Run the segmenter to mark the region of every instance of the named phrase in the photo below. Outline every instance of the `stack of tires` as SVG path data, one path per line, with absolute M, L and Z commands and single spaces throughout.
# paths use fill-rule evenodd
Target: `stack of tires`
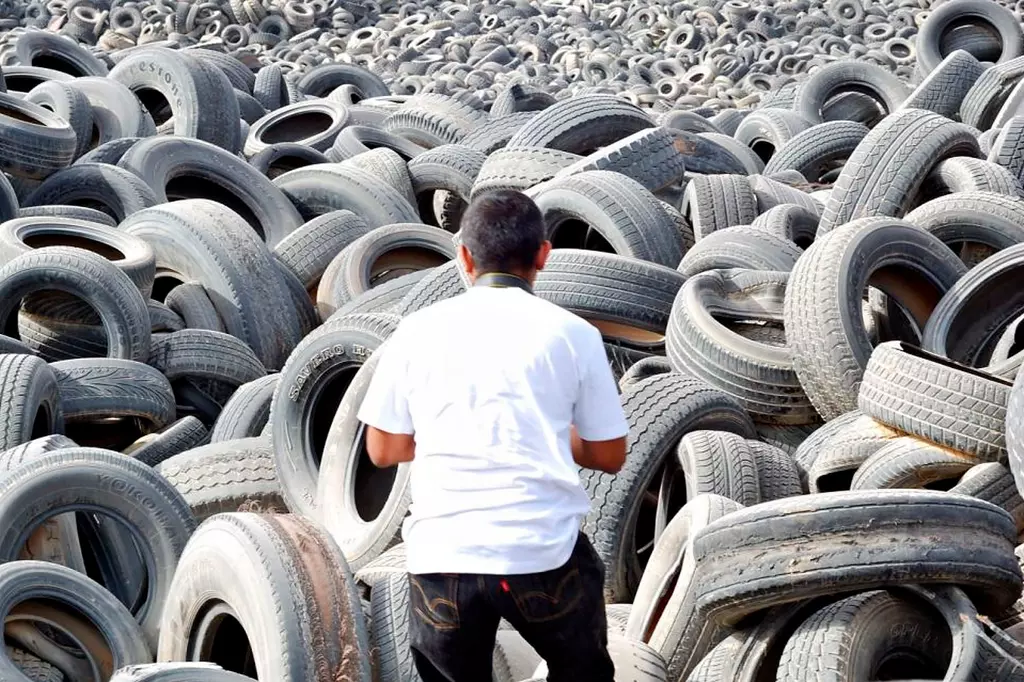
M 583 525 L 603 563 L 611 651 L 618 680 L 684 682 L 922 679 L 1024 681 L 1024 372 L 1024 99 L 1024 41 L 1017 7 L 953 0 L 929 10 L 848 2 L 772 4 L 518 3 L 392 7 L 390 2 L 95 3 L 76 1 L 19 5 L 0 25 L 11 29 L 0 42 L 0 352 L 0 609 L 5 625 L 0 677 L 21 682 L 418 681 L 408 649 L 408 585 L 399 529 L 410 505 L 409 464 L 379 471 L 368 460 L 357 414 L 383 344 L 405 316 L 466 290 L 456 257 L 460 215 L 474 197 L 501 187 L 524 191 L 541 207 L 555 249 L 534 290 L 601 330 L 630 426 L 627 462 L 620 473 L 580 472 L 593 506 Z M 516 631 L 502 627 L 493 653 L 495 681 L 543 680 L 544 664 Z M 602 39 L 579 37 L 602 21 Z

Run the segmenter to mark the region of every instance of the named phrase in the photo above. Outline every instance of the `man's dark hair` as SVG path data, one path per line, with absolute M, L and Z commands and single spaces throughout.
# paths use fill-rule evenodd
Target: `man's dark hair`
M 484 193 L 472 201 L 461 219 L 460 228 L 461 241 L 471 253 L 478 273 L 531 270 L 537 254 L 546 238 L 546 230 L 542 214 L 537 206 L 530 198 L 518 191 L 506 190 L 496 190 Z

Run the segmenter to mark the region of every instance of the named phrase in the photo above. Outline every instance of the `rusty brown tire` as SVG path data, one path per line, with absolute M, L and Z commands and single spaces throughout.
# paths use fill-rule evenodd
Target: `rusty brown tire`
M 344 679 L 359 682 L 371 681 L 368 639 L 355 584 L 345 558 L 327 532 L 307 518 L 288 514 L 262 515 L 246 513 L 227 513 L 210 518 L 193 536 L 184 550 L 165 606 L 157 657 L 159 661 L 215 662 L 231 672 L 279 682 L 333 682 Z

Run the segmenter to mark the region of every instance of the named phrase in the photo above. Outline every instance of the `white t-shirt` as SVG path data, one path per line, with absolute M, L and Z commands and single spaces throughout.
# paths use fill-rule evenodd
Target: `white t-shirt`
M 511 575 L 552 570 L 567 562 L 590 504 L 570 452 L 570 425 L 575 424 L 582 440 L 601 441 L 626 436 L 627 425 L 599 331 L 584 320 L 518 288 L 473 287 L 465 293 L 408 315 L 382 349 L 375 374 L 358 414 L 360 420 L 383 431 L 415 435 L 415 457 L 411 465 L 412 507 L 403 527 L 409 573 L 465 573 Z

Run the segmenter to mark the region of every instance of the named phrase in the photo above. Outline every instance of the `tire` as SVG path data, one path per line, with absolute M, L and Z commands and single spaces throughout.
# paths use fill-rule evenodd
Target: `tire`
M 197 657 L 187 650 L 189 640 L 196 641 L 200 651 L 209 649 L 214 632 L 201 628 L 204 606 L 234 618 L 249 636 L 251 649 L 242 674 L 287 682 L 344 680 L 370 682 L 369 646 L 357 592 L 344 557 L 328 535 L 311 521 L 294 515 L 263 515 L 237 513 L 220 515 L 206 522 L 193 536 L 182 556 L 164 611 L 157 657 L 161 662 Z
M 995 163 L 1009 171 L 1018 181 L 1024 181 L 1024 117 L 1015 117 L 1009 120 L 1003 128 L 997 131 L 992 141 L 992 146 L 987 157 L 989 161 Z
M 287 288 L 265 246 L 239 216 L 223 206 L 206 200 L 182 200 L 140 212 L 121 225 L 121 229 L 144 239 L 155 249 L 158 268 L 174 274 L 179 281 L 198 281 L 204 285 L 227 331 L 251 347 L 266 368 L 278 369 L 302 335 L 302 325 Z
M 1016 198 L 1021 196 L 1021 187 L 1017 177 L 1004 167 L 984 160 L 967 157 L 952 157 L 937 164 L 925 181 L 922 190 L 922 198 L 931 198 L 944 195 L 971 192 L 980 192 L 997 193 Z
M 332 423 L 320 466 L 320 474 L 317 484 L 316 507 L 318 515 L 349 561 L 354 570 L 358 570 L 376 559 L 399 540 L 401 525 L 411 503 L 410 468 L 403 464 L 384 470 L 375 469 L 367 457 L 362 425 L 356 417 L 357 407 L 361 402 L 368 388 L 376 367 L 376 361 L 372 355 L 354 376 L 342 399 Z
M 35 87 L 23 100 L 40 106 L 51 111 L 66 121 L 75 134 L 76 142 L 73 158 L 77 159 L 88 150 L 91 141 L 93 129 L 93 116 L 90 103 L 84 93 L 67 83 L 59 81 L 50 81 Z
M 561 171 L 583 158 L 578 155 L 557 150 L 538 147 L 514 147 L 508 146 L 491 153 L 481 166 L 471 191 L 471 198 L 475 198 L 484 192 L 503 189 L 524 191 L 553 178 Z
M 674 371 L 668 359 L 662 356 L 654 355 L 642 359 L 636 362 L 627 369 L 623 374 L 619 381 L 619 386 L 620 392 L 633 385 L 645 379 L 662 374 L 670 373 Z
M 735 226 L 749 225 L 757 216 L 757 203 L 755 195 L 746 178 L 735 175 L 699 175 L 693 177 L 686 186 L 680 210 L 693 227 L 694 235 L 697 242 L 715 231 Z
M 94 130 L 97 136 L 95 150 L 109 144 L 115 149 L 121 146 L 117 141 L 126 138 L 144 138 L 156 134 L 156 127 L 150 113 L 130 89 L 119 81 L 108 77 L 75 78 L 68 83 L 85 94 L 92 108 Z M 97 158 L 95 162 L 116 163 L 116 159 L 108 160 Z M 106 153 L 112 151 L 111 147 L 107 147 Z
M 945 7 L 935 7 L 921 27 L 917 42 L 918 54 L 918 67 L 921 73 L 929 73 L 936 69 L 946 55 L 942 53 L 940 46 L 943 35 L 954 25 L 960 25 L 968 23 L 993 29 L 998 34 L 1002 50 L 996 63 L 1002 63 L 1024 54 L 1024 35 L 1019 24 L 1010 11 L 1000 7 L 976 0 L 960 0 Z
M 581 155 L 586 155 L 644 129 L 654 127 L 654 123 L 649 116 L 636 106 L 616 97 L 608 95 L 586 95 L 560 101 L 546 108 L 528 122 L 509 140 L 507 147 L 526 146 L 550 148 Z
M 123 452 L 129 454 L 135 459 L 152 467 L 173 456 L 200 446 L 208 441 L 209 434 L 206 428 L 196 417 L 186 416 L 176 421 L 162 431 L 144 436 Z
M 164 302 L 169 308 L 180 316 L 186 329 L 203 329 L 225 333 L 224 326 L 210 298 L 202 284 L 197 282 L 186 282 L 175 287 L 166 295 Z
M 274 247 L 274 256 L 297 276 L 308 291 L 314 289 L 331 261 L 347 246 L 360 237 L 368 233 L 370 229 L 363 220 L 349 211 L 335 211 L 318 217 L 306 223 L 291 233 Z
M 37 438 L 63 433 L 64 427 L 62 404 L 56 378 L 52 370 L 44 361 L 30 355 L 7 354 L 0 356 L 0 389 L 6 415 L 0 435 L 0 453 Z
M 455 258 L 456 250 L 451 234 L 437 228 L 417 223 L 401 223 L 373 229 L 344 248 L 326 268 L 317 290 L 317 307 L 322 318 L 326 319 L 338 309 L 375 285 L 414 271 L 439 266 Z
M 742 437 L 732 433 L 712 431 L 691 431 L 684 436 L 678 445 L 678 456 L 684 472 L 688 499 L 692 499 L 701 494 L 708 493 L 721 496 L 745 506 L 757 504 L 761 501 L 757 465 L 755 455 Z
M 355 572 L 355 578 L 361 588 L 368 588 L 371 593 L 379 581 L 394 573 L 407 574 L 406 554 L 404 544 L 398 543 L 361 569 Z
M 156 265 L 152 248 L 143 240 L 124 233 L 114 228 L 71 218 L 40 216 L 17 218 L 0 223 L 0 261 L 5 263 L 40 246 L 66 246 L 84 248 L 106 257 L 121 271 L 129 277 L 145 298 L 151 294 Z
M 748 147 L 767 165 L 773 155 L 791 139 L 811 126 L 811 120 L 793 111 L 766 107 L 754 111 L 743 120 L 738 127 L 734 136 L 736 140 Z
M 906 303 L 909 290 L 913 292 L 915 309 L 910 309 L 918 328 L 922 327 L 941 297 L 965 271 L 963 263 L 935 237 L 904 221 L 882 218 L 858 219 L 817 240 L 804 254 L 794 268 L 787 287 L 784 314 L 785 326 L 796 372 L 807 395 L 821 416 L 828 420 L 855 409 L 857 392 L 873 346 L 863 320 L 862 295 L 874 272 L 884 263 L 895 279 L 884 285 L 887 294 Z
M 959 250 L 965 245 L 978 244 L 999 251 L 1024 241 L 1024 199 L 988 192 L 973 192 L 940 197 L 923 204 L 906 215 L 905 220 L 927 230 L 952 249 Z
M 137 175 L 154 191 L 158 203 L 183 199 L 209 199 L 223 204 L 240 215 L 271 248 L 303 222 L 288 199 L 261 173 L 232 154 L 202 141 L 161 136 L 140 141 L 121 158 L 119 166 Z
M 407 168 L 412 184 L 412 190 L 423 218 L 428 218 L 427 212 L 432 213 L 439 226 L 449 231 L 457 231 L 461 217 L 469 203 L 473 186 L 487 157 L 481 152 L 462 145 L 442 145 L 420 155 L 408 163 Z M 441 211 L 434 206 L 441 201 Z
M 330 426 L 336 411 L 358 370 L 395 329 L 398 319 L 390 315 L 365 314 L 344 318 L 304 339 L 296 348 L 283 368 L 270 408 L 270 421 L 277 467 L 285 500 L 292 512 L 315 517 L 318 469 L 329 441 Z
M 1024 74 L 1024 58 L 1018 56 L 1006 62 L 989 67 L 982 73 L 966 95 L 961 106 L 960 117 L 962 121 L 978 130 L 989 130 L 1000 115 L 1001 111 Z
M 178 490 L 189 505 L 197 521 L 201 522 L 217 514 L 242 511 L 266 514 L 287 513 L 280 491 L 269 439 L 261 438 L 249 438 L 214 443 L 189 450 L 165 460 L 155 468 Z
M 385 148 L 381 148 L 368 151 L 341 162 L 340 166 L 357 168 L 368 173 L 397 191 L 406 199 L 411 207 L 417 204 L 407 163 L 402 157 L 392 150 Z
M 489 155 L 507 146 L 509 140 L 528 122 L 537 116 L 537 112 L 533 111 L 526 112 L 516 112 L 495 117 L 492 112 L 490 119 L 481 123 L 463 137 L 459 144 L 483 153 Z
M 75 132 L 63 118 L 39 105 L 6 93 L 0 93 L 0 170 L 22 178 L 41 180 L 57 171 L 70 165 L 75 157 L 76 143 Z
M 77 165 L 89 163 L 99 163 L 116 166 L 118 162 L 129 149 L 142 139 L 141 137 L 119 137 L 97 145 L 89 151 L 78 157 L 73 165 Z M 101 136 L 103 132 L 98 130 L 100 123 L 96 122 L 94 117 L 94 126 Z M 128 90 L 127 95 L 134 96 Z M 110 81 L 116 85 L 120 85 L 115 82 Z
M 11 640 L 25 639 L 24 649 L 37 648 L 41 656 L 47 653 L 57 653 L 63 663 L 79 668 L 93 669 L 104 679 L 108 679 L 120 667 L 149 662 L 153 658 L 143 634 L 126 608 L 97 583 L 67 567 L 39 561 L 13 561 L 0 567 L 0 606 Z M 85 643 L 79 645 L 79 660 L 84 666 L 74 666 L 58 645 L 39 633 L 38 626 L 55 627 Z M 32 670 L 19 667 L 27 663 L 24 652 L 20 656 L 0 655 L 0 675 L 9 680 L 32 680 Z M 37 674 L 48 669 L 38 657 Z M 58 670 L 56 679 L 64 680 L 63 671 Z
M 545 92 L 533 89 L 521 84 L 512 84 L 497 95 L 489 111 L 491 117 L 507 116 L 514 113 L 533 112 L 542 111 L 557 102 L 553 96 Z
M 961 476 L 978 462 L 975 458 L 933 445 L 928 442 L 909 436 L 895 439 L 872 455 L 860 466 L 851 483 L 851 490 L 890 489 L 894 488 L 915 489 L 927 488 L 939 490 L 952 487 Z
M 418 222 L 419 217 L 415 209 L 398 190 L 382 182 L 372 174 L 356 167 L 331 164 L 323 164 L 297 169 L 284 174 L 274 180 L 274 184 L 286 194 L 296 207 L 305 221 L 335 210 L 347 209 L 363 218 L 371 228 L 406 222 Z
M 801 206 L 793 204 L 782 204 L 769 209 L 756 218 L 751 224 L 751 228 L 763 230 L 777 237 L 781 237 L 791 242 L 800 248 L 805 250 L 813 243 L 818 227 L 819 215 Z
M 342 130 L 338 135 L 331 148 L 326 154 L 330 161 L 337 162 L 348 160 L 373 149 L 384 147 L 396 152 L 404 159 L 408 161 L 420 154 L 426 152 L 427 149 L 403 137 L 389 133 L 376 127 L 372 127 L 364 125 L 353 125 Z
M 868 216 L 887 216 L 900 217 L 908 211 L 921 186 L 931 171 L 940 161 L 953 156 L 979 157 L 980 153 L 976 139 L 966 127 L 932 113 L 918 110 L 909 110 L 891 114 L 865 137 L 843 168 L 822 213 L 819 236 L 855 219 Z
M 996 461 L 1006 455 L 1004 428 L 1012 383 L 1006 380 L 979 372 L 901 342 L 887 342 L 876 348 L 865 371 L 858 400 L 860 410 L 879 421 L 899 430 L 983 461 Z
M 96 223 L 109 227 L 116 227 L 117 223 L 112 217 L 98 210 L 79 206 L 57 204 L 34 207 L 26 207 L 16 210 L 16 214 L 3 219 L 43 217 L 66 218 Z
M 240 385 L 224 406 L 213 427 L 210 437 L 211 442 L 215 443 L 259 436 L 268 422 L 272 397 L 280 379 L 280 374 L 271 374 Z
M 53 174 L 37 187 L 22 203 L 27 207 L 55 204 L 85 205 L 98 208 L 113 218 L 119 223 L 135 213 L 159 203 L 157 196 L 138 176 L 124 169 L 106 164 L 80 163 Z
M 900 105 L 900 109 L 920 109 L 934 112 L 953 120 L 957 117 L 964 99 L 970 89 L 984 71 L 983 65 L 969 52 L 962 50 L 955 50 L 936 63 L 926 76 Z M 923 44 L 921 36 L 918 40 L 918 66 L 924 65 L 921 54 Z
M 459 272 L 460 268 L 457 261 L 453 260 L 446 264 L 427 271 L 425 275 L 408 290 L 394 309 L 395 314 L 404 317 L 433 303 L 453 297 L 466 291 L 466 287 Z
M 114 452 L 90 448 L 69 448 L 41 456 L 10 471 L 0 481 L 4 497 L 0 505 L 0 513 L 5 531 L 0 538 L 0 557 L 4 562 L 17 559 L 27 536 L 47 519 L 59 513 L 78 511 L 98 512 L 119 522 L 116 529 L 127 531 L 147 565 L 147 587 L 141 604 L 132 609 L 150 645 L 155 645 L 162 606 L 169 593 L 171 580 L 180 554 L 195 527 L 195 522 L 185 502 L 169 483 L 144 464 Z M 106 584 L 107 588 L 119 595 L 122 586 Z M 117 491 L 132 490 L 131 496 Z
M 387 86 L 379 76 L 364 68 L 351 64 L 323 64 L 307 72 L 298 82 L 298 90 L 303 94 L 314 97 L 324 97 L 336 88 L 342 85 L 350 85 L 355 87 L 361 95 L 362 100 L 378 97 L 386 97 L 392 94 Z
M 682 257 L 682 246 L 674 222 L 655 197 L 638 183 L 612 171 L 586 171 L 548 184 L 533 198 L 544 215 L 549 238 L 556 248 L 596 248 L 674 268 Z M 573 227 L 582 222 L 589 228 L 586 232 Z
M 43 31 L 30 31 L 20 35 L 15 43 L 14 50 L 17 63 L 26 66 L 42 66 L 46 68 L 55 68 L 74 77 L 106 76 L 108 72 L 106 64 L 89 51 L 73 40 Z
M 391 313 L 401 316 L 397 309 L 408 293 L 435 271 L 446 266 L 439 266 L 434 268 L 416 271 L 385 282 L 360 294 L 335 311 L 325 322 L 329 322 L 352 314 L 367 313 Z M 448 262 L 455 266 L 455 261 Z
M 471 132 L 487 119 L 484 113 L 455 99 L 435 94 L 416 95 L 400 106 L 385 119 L 382 127 L 386 131 L 409 140 L 422 147 L 429 149 L 446 144 L 458 144 Z
M 143 361 L 149 351 L 150 331 L 148 313 L 144 299 L 132 280 L 104 257 L 81 249 L 65 247 L 43 247 L 14 258 L 0 270 L 0 320 L 9 321 L 24 297 L 44 289 L 55 290 L 81 297 L 98 313 L 108 339 L 108 357 Z
M 626 257 L 573 249 L 557 249 L 549 258 L 544 269 L 539 272 L 534 284 L 534 294 L 587 320 L 599 328 L 604 336 L 624 344 L 650 348 L 663 346 L 673 301 L 684 281 L 683 275 L 666 267 Z
M 6 656 L 26 678 L 32 682 L 63 682 L 64 676 L 60 669 L 26 651 L 8 646 L 4 647 Z
M 251 678 L 225 671 L 215 664 L 209 663 L 164 663 L 136 666 L 130 666 L 120 669 L 109 682 L 245 682 Z
M 712 316 L 711 311 L 732 311 L 750 319 L 770 322 L 778 319 L 782 310 L 788 278 L 785 273 L 761 271 L 713 270 L 692 277 L 684 284 L 674 303 L 666 343 L 668 358 L 675 369 L 698 378 L 738 401 L 755 420 L 773 423 L 807 423 L 815 421 L 817 415 L 799 381 L 789 349 L 745 338 L 727 328 Z
M 679 272 L 688 278 L 713 270 L 728 269 L 744 269 L 788 273 L 793 269 L 804 251 L 791 241 L 752 226 L 741 225 L 717 230 L 705 236 L 686 253 L 678 267 Z
M 857 411 L 852 411 L 829 422 L 809 436 L 794 452 L 794 462 L 811 493 L 840 491 L 849 489 L 855 471 L 874 453 L 903 434 Z
M 987 367 L 1002 332 L 1019 316 L 1021 300 L 1015 288 L 1007 285 L 1017 274 L 1024 257 L 1024 244 L 1016 244 L 1000 251 L 973 268 L 951 288 L 950 292 L 939 302 L 924 329 L 922 345 L 925 350 L 947 357 L 957 362 L 1002 375 L 1011 369 L 1012 362 L 1004 361 Z
M 175 419 L 174 395 L 169 382 L 159 371 L 142 363 L 126 360 L 92 358 L 51 363 L 61 397 L 61 405 L 66 423 L 83 422 L 88 423 L 111 418 L 131 418 L 144 433 L 160 430 Z M 131 430 L 131 426 L 125 425 L 121 427 Z
M 756 199 L 758 213 L 762 213 L 776 206 L 792 204 L 799 205 L 815 214 L 820 213 L 821 205 L 818 201 L 805 192 L 801 190 L 763 175 L 758 174 L 749 177 L 748 181 Z
M 377 672 L 380 682 L 414 682 L 420 680 L 409 644 L 409 575 L 403 571 L 391 574 L 378 580 L 371 594 L 371 633 L 370 637 L 374 668 Z
M 1015 534 L 1010 516 L 992 505 L 971 498 L 927 491 L 900 490 L 819 494 L 810 509 L 804 497 L 779 500 L 736 511 L 701 529 L 693 541 L 694 576 L 689 588 L 692 609 L 678 626 L 682 637 L 669 663 L 670 674 L 686 675 L 722 636 L 722 630 L 754 611 L 827 594 L 867 590 L 900 582 L 961 585 L 987 610 L 998 611 L 1010 604 L 1020 590 L 1020 569 L 1011 550 Z M 778 551 L 795 558 L 782 570 L 776 560 Z M 856 541 L 845 542 L 851 532 L 857 535 Z M 740 574 L 734 569 L 737 565 L 748 567 Z M 871 546 L 870 557 L 862 547 Z
M 299 144 L 325 153 L 332 145 L 339 132 L 349 123 L 349 113 L 346 108 L 329 100 L 317 99 L 293 104 L 271 111 L 252 123 L 249 133 L 244 145 L 244 154 L 250 158 L 271 145 L 285 142 Z
M 957 484 L 950 489 L 951 493 L 967 495 L 989 502 L 1007 511 L 1014 520 L 1019 534 L 1024 528 L 1024 502 L 1016 488 L 1012 473 L 1006 465 L 1001 463 L 987 463 L 974 466 L 965 473 Z
M 219 69 L 173 49 L 147 48 L 130 53 L 111 70 L 109 77 L 121 83 L 137 94 L 154 90 L 164 97 L 158 98 L 147 95 L 140 97 L 157 126 L 173 121 L 173 135 L 180 137 L 194 138 L 208 142 L 232 153 L 241 150 L 238 103 L 229 80 Z M 218 106 L 208 106 L 215 101 Z
M 838 94 L 851 91 L 870 95 L 887 115 L 894 113 L 910 93 L 909 88 L 896 76 L 878 65 L 852 60 L 840 60 L 832 63 L 816 71 L 801 84 L 793 104 L 793 111 L 804 119 L 814 124 L 825 121 L 822 114 L 826 103 Z
M 870 131 L 867 127 L 858 122 L 840 120 L 825 122 L 812 126 L 794 135 L 777 149 L 765 166 L 764 173 L 771 174 L 787 170 L 796 170 L 812 183 L 821 182 L 826 174 L 842 167 Z
M 796 682 L 816 680 L 832 675 L 839 679 L 851 679 L 865 675 L 876 675 L 888 665 L 898 670 L 900 666 L 912 666 L 921 677 L 945 676 L 948 663 L 953 654 L 948 628 L 945 622 L 930 604 L 905 593 L 877 590 L 850 596 L 818 610 L 799 626 L 786 644 L 779 663 L 779 678 Z
M 253 156 L 249 160 L 250 165 L 269 179 L 274 180 L 281 175 L 289 171 L 312 165 L 329 163 L 329 159 L 322 153 L 307 147 L 293 143 L 278 143 L 269 146 Z
M 559 172 L 555 177 L 559 178 L 590 170 L 605 170 L 617 172 L 638 182 L 651 192 L 656 192 L 679 181 L 686 170 L 685 158 L 676 147 L 676 138 L 668 129 L 660 127 L 642 130 L 587 156 Z
M 753 438 L 755 434 L 751 419 L 734 400 L 694 379 L 674 373 L 655 376 L 637 383 L 623 394 L 622 399 L 630 429 L 626 448 L 630 455 L 623 469 L 615 475 L 593 471 L 582 471 L 581 480 L 592 501 L 592 510 L 583 524 L 583 530 L 590 538 L 606 569 L 605 597 L 608 603 L 627 602 L 637 589 L 642 570 L 634 548 L 638 531 L 637 525 L 643 491 L 648 488 L 683 436 L 693 430 L 717 430 L 733 432 L 745 438 Z
M 792 455 L 779 447 L 758 441 L 750 440 L 747 445 L 753 450 L 757 464 L 760 498 L 762 502 L 789 497 L 806 494 L 806 489 L 801 480 Z

